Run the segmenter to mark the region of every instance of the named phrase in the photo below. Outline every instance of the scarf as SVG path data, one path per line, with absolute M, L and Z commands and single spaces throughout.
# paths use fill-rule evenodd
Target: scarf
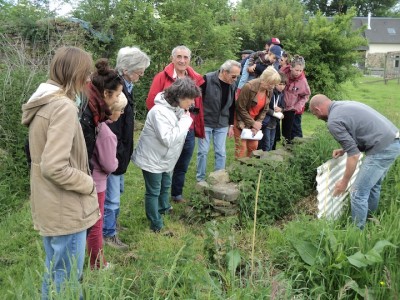
M 88 91 L 88 97 L 89 99 L 88 104 L 91 111 L 93 115 L 93 120 L 96 127 L 97 127 L 100 122 L 103 122 L 109 118 L 107 117 L 112 114 L 109 108 L 105 102 L 103 97 L 100 94 L 97 88 L 91 83 L 89 83 L 87 87 Z

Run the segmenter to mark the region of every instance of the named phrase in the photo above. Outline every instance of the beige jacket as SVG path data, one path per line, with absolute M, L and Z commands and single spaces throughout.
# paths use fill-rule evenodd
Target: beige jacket
M 31 159 L 31 208 L 34 227 L 43 236 L 56 236 L 76 233 L 85 230 L 93 225 L 101 217 L 100 213 L 95 186 L 89 171 L 87 153 L 84 138 L 77 114 L 77 108 L 72 100 L 62 94 L 58 88 L 49 81 L 40 85 L 38 89 L 32 96 L 28 103 L 23 105 L 22 124 L 29 126 L 29 140 Z

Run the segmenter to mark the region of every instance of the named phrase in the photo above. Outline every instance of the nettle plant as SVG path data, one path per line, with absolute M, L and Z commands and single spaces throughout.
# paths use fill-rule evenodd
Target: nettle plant
M 331 157 L 332 149 L 337 147 L 336 143 L 325 130 L 321 130 L 306 143 L 294 145 L 291 157 L 282 162 L 263 160 L 252 158 L 245 164 L 237 162 L 230 166 L 229 173 L 231 181 L 238 183 L 241 191 L 239 199 L 240 211 L 240 218 L 242 222 L 246 222 L 254 218 L 254 207 L 256 195 L 258 175 L 261 169 L 262 173 L 258 197 L 257 221 L 261 224 L 270 224 L 293 212 L 295 204 L 304 197 L 312 194 L 315 183 L 316 171 L 319 166 Z

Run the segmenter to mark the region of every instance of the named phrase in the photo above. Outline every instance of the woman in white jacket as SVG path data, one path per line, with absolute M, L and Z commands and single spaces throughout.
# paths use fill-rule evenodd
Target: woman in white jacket
M 149 112 L 137 146 L 133 154 L 132 159 L 137 166 L 142 169 L 146 189 L 145 196 L 145 205 L 146 215 L 150 222 L 150 228 L 155 232 L 159 232 L 163 226 L 161 214 L 168 212 L 171 208 L 169 201 L 169 189 L 171 185 L 171 173 L 181 153 L 187 133 L 193 120 L 190 116 L 189 109 L 194 103 L 194 99 L 200 96 L 201 92 L 193 80 L 188 78 L 178 79 L 168 88 L 165 91 L 158 94 L 155 99 L 155 105 Z

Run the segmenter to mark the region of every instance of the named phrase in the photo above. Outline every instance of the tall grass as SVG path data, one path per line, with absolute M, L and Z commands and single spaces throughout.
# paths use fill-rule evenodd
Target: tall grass
M 250 259 L 252 235 L 252 228 L 240 226 L 237 218 L 220 219 L 204 224 L 187 224 L 184 204 L 174 205 L 174 214 L 165 218 L 165 225 L 176 234 L 171 238 L 154 234 L 149 229 L 143 206 L 144 186 L 141 171 L 131 164 L 125 178 L 126 189 L 121 202 L 121 224 L 129 229 L 120 233 L 121 239 L 131 245 L 128 252 L 120 252 L 106 246 L 105 250 L 106 258 L 116 266 L 112 270 L 91 272 L 89 266 L 85 268 L 82 286 L 86 299 L 368 299 L 398 299 L 400 278 L 398 246 L 400 242 L 400 197 L 398 192 L 400 187 L 400 164 L 398 161 L 388 174 L 382 189 L 380 210 L 367 225 L 364 231 L 360 231 L 351 224 L 346 216 L 335 222 L 329 222 L 297 213 L 293 221 L 279 226 L 261 224 L 257 227 L 255 247 L 255 267 L 252 271 Z M 0 220 L 0 294 L 2 299 L 39 299 L 44 256 L 40 237 L 33 231 L 28 202 Z M 344 89 L 350 99 L 358 100 L 374 107 L 399 125 L 400 98 L 399 86 L 393 80 L 386 85 L 382 83 L 345 84 Z M 309 135 L 325 125 L 306 112 L 303 117 L 304 132 Z M 190 197 L 195 181 L 195 158 L 189 168 L 184 194 Z M 352 259 L 358 252 L 369 255 L 369 263 L 363 267 L 352 265 Z M 233 163 L 233 140 L 228 140 L 228 164 Z M 391 242 L 378 251 L 371 251 L 379 240 Z M 54 299 L 76 299 L 67 292 Z M 208 170 L 212 169 L 214 159 L 210 156 Z M 363 82 L 369 79 L 359 78 Z

